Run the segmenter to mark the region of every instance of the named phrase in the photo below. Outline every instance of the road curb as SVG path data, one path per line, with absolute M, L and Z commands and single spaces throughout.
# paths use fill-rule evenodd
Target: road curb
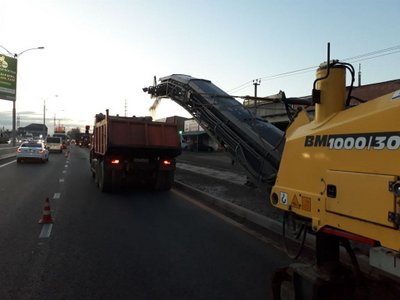
M 186 184 L 179 181 L 175 181 L 174 187 L 187 193 L 193 195 L 202 200 L 209 203 L 214 205 L 249 221 L 260 226 L 277 234 L 282 234 L 282 224 L 277 221 L 262 215 L 256 213 L 250 210 L 215 196 L 209 194 L 196 188 Z

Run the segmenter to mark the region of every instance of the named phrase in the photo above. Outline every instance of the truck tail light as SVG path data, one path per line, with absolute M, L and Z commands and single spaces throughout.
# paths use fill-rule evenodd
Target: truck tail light
M 119 164 L 120 160 L 119 162 L 119 159 L 112 159 L 111 162 L 111 164 Z
M 173 159 L 162 159 L 161 161 L 160 159 L 160 164 L 159 169 L 162 170 L 166 171 L 170 171 L 175 169 L 175 160 Z
M 172 164 L 173 163 L 169 160 L 163 160 L 162 163 L 163 165 L 168 166 Z

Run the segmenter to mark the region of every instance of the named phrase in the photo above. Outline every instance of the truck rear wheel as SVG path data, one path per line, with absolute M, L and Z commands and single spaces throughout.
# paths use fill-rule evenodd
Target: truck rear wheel
M 101 192 L 110 192 L 112 189 L 112 176 L 111 172 L 105 169 L 104 163 L 102 160 L 99 165 L 99 171 L 98 185 Z
M 98 161 L 94 166 L 95 172 L 92 172 L 92 176 L 94 179 L 94 183 L 95 181 L 96 186 L 99 186 L 99 181 L 100 171 L 100 167 Z
M 117 191 L 121 189 L 122 187 L 122 176 L 121 172 L 113 171 L 112 170 L 111 177 L 112 185 L 112 189 L 113 191 Z

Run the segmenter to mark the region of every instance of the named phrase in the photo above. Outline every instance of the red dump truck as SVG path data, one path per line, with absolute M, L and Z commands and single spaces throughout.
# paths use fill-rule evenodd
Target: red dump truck
M 158 190 L 169 190 L 173 184 L 176 165 L 175 159 L 181 152 L 180 141 L 177 126 L 173 124 L 161 122 L 154 122 L 151 117 L 130 117 L 110 116 L 107 109 L 105 114 L 97 114 L 95 118 L 95 123 L 93 131 L 93 138 L 90 156 L 90 161 L 92 176 L 102 192 L 108 192 L 117 190 L 125 184 L 136 185 L 149 185 Z

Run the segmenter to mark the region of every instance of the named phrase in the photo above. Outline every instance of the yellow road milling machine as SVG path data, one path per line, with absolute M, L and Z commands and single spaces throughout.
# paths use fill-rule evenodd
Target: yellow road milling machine
M 275 273 L 273 280 L 274 297 L 279 300 L 282 282 L 290 280 L 296 299 L 351 299 L 362 274 L 359 262 L 353 250 L 354 245 L 366 252 L 370 268 L 394 284 L 391 294 L 400 296 L 400 285 L 396 283 L 400 278 L 400 90 L 366 102 L 357 98 L 359 105 L 351 105 L 355 69 L 349 64 L 330 59 L 328 46 L 328 59 L 317 69 L 311 98 L 286 98 L 282 91 L 277 96 L 286 106 L 291 122 L 285 132 L 253 114 L 234 98 L 207 80 L 194 78 L 188 75 L 176 74 L 161 78 L 159 84 L 143 89 L 154 97 L 172 99 L 186 109 L 210 135 L 226 147 L 227 151 L 244 167 L 257 183 L 271 186 L 270 200 L 273 206 L 284 212 L 282 228 L 284 233 L 292 232 L 296 237 L 287 241 L 292 246 L 299 240 L 299 251 L 292 256 L 298 257 L 308 234 L 314 242 L 315 264 L 311 265 L 296 263 Z M 343 262 L 342 247 L 347 251 L 351 268 Z M 351 74 L 351 86 L 346 89 L 346 71 Z M 315 106 L 313 115 L 302 109 L 307 106 Z

